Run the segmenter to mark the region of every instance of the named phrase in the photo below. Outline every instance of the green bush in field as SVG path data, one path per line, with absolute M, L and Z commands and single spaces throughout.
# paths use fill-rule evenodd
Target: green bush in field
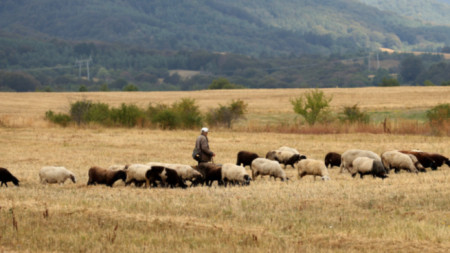
M 223 105 L 219 105 L 219 107 L 211 110 L 207 113 L 206 117 L 208 124 L 213 125 L 222 125 L 228 127 L 226 128 L 231 128 L 233 122 L 239 119 L 243 118 L 243 117 L 247 110 L 247 105 L 244 101 L 237 99 L 239 100 L 232 100 L 228 106 Z
M 172 108 L 175 113 L 179 118 L 180 123 L 182 128 L 193 128 L 198 127 L 202 125 L 202 116 L 198 106 L 195 103 L 195 99 L 184 98 L 179 102 L 175 102 L 172 106 Z
M 446 103 L 447 104 L 442 104 L 438 105 L 427 111 L 426 115 L 431 125 L 436 126 L 441 126 L 445 123 L 450 121 L 450 104 Z
M 366 124 L 370 122 L 370 116 L 366 113 L 361 111 L 357 104 L 354 104 L 356 105 L 344 107 L 344 109 L 339 118 L 342 122 L 357 123 L 364 123 Z
M 195 103 L 195 99 L 184 98 L 178 102 L 174 102 L 171 106 L 160 104 L 154 106 L 150 104 L 147 110 L 147 114 L 153 124 L 157 125 L 164 129 L 172 129 L 181 128 L 190 129 L 201 126 L 203 121 L 201 113 L 198 106 Z
M 78 101 L 70 105 L 70 116 L 74 122 L 75 121 L 79 126 L 82 123 L 86 123 L 86 116 L 92 104 L 92 102 L 87 100 L 81 100 L 83 101 Z
M 66 114 L 60 113 L 55 114 L 53 111 L 50 110 L 45 113 L 45 118 L 50 121 L 54 123 L 58 124 L 64 127 L 66 127 L 72 120 L 70 116 Z
M 302 116 L 309 125 L 313 125 L 319 121 L 325 121 L 326 116 L 328 115 L 328 111 L 329 105 L 333 97 L 326 97 L 323 91 L 316 89 L 305 94 L 295 99 L 290 100 L 293 106 L 294 112 Z
M 89 107 L 84 116 L 84 121 L 87 122 L 92 122 L 99 123 L 105 125 L 109 125 L 111 121 L 109 105 L 104 103 L 91 103 Z
M 126 105 L 123 102 L 119 108 L 112 108 L 110 111 L 110 116 L 113 123 L 117 125 L 131 127 L 136 126 L 138 122 L 144 123 L 142 122 L 145 121 L 145 115 L 144 111 L 139 108 L 135 105 L 131 104 L 132 105 Z

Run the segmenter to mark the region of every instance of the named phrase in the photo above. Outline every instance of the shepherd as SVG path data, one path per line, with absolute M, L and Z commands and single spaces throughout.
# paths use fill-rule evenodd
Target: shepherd
M 201 130 L 201 134 L 197 137 L 194 150 L 193 153 L 193 158 L 198 161 L 198 164 L 208 162 L 210 162 L 215 155 L 215 153 L 210 150 L 209 146 L 208 135 L 209 129 L 205 127 L 204 126 Z

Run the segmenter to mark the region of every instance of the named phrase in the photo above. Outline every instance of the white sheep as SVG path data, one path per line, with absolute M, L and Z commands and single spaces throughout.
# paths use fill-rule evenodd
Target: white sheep
M 417 169 L 416 165 L 420 164 L 415 156 L 410 154 L 405 154 L 400 152 L 396 150 L 391 150 L 393 151 L 388 151 L 384 152 L 381 156 L 384 167 L 389 170 L 394 169 L 397 174 L 400 170 L 406 170 L 410 172 L 418 173 L 418 169 Z
M 151 167 L 151 166 L 143 164 L 130 164 L 126 170 L 127 176 L 125 183 L 127 185 L 128 185 L 134 182 L 135 186 L 139 186 L 144 183 L 147 188 L 148 186 L 147 181 L 145 176 L 147 171 L 152 168 Z
M 352 177 L 355 177 L 357 173 L 359 173 L 361 179 L 366 175 L 373 175 L 374 178 L 379 177 L 383 179 L 387 177 L 386 172 L 387 174 L 387 171 L 381 162 L 367 157 L 357 157 L 353 162 L 353 167 L 351 171 Z
M 258 158 L 254 160 L 253 161 L 251 166 L 252 172 L 252 177 L 254 181 L 258 175 L 265 176 L 263 175 L 268 175 L 275 178 L 279 178 L 283 181 L 287 180 L 286 174 L 284 170 L 281 167 L 280 163 L 277 163 L 279 162 L 264 158 Z
M 294 148 L 289 147 L 285 146 L 283 146 L 279 148 L 278 147 L 277 151 L 286 151 L 296 154 L 300 154 L 299 151 Z
M 75 182 L 76 184 L 76 178 L 73 172 L 70 171 L 64 167 L 52 166 L 46 166 L 41 168 L 39 172 L 40 182 L 43 184 L 50 183 L 48 184 L 53 184 L 57 183 L 62 184 L 68 179 L 70 178 L 74 184 Z
M 243 166 L 237 165 L 230 163 L 226 163 L 222 165 L 222 171 L 221 169 L 222 176 L 222 180 L 226 188 L 228 182 L 230 182 L 234 184 L 237 183 L 243 185 L 247 185 L 249 184 L 251 179 L 250 177 Z
M 315 181 L 316 177 L 316 176 L 320 176 L 323 180 L 328 180 L 330 179 L 329 175 L 328 170 L 325 165 L 324 161 L 320 160 L 310 159 L 304 159 L 297 163 L 296 166 L 298 170 L 298 176 L 301 178 L 307 175 L 313 175 Z
M 295 153 L 291 151 L 285 150 L 273 150 L 275 151 L 270 151 L 266 154 L 266 158 L 272 160 L 278 161 L 281 165 L 282 163 L 284 168 L 286 169 L 287 165 L 291 165 L 293 169 L 294 168 L 294 164 L 301 160 L 302 159 L 306 159 L 306 156 Z
M 373 152 L 368 150 L 352 149 L 346 151 L 342 154 L 341 159 L 340 173 L 342 173 L 344 169 L 349 170 L 347 171 L 352 171 L 352 161 L 358 157 L 366 157 L 371 158 L 375 160 L 381 161 L 381 160 L 380 156 Z

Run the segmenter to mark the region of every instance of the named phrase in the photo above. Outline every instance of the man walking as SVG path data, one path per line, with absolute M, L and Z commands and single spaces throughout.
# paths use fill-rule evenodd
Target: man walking
M 209 145 L 208 139 L 207 137 L 209 129 L 205 127 L 204 126 L 201 130 L 201 134 L 197 137 L 196 141 L 195 148 L 198 149 L 200 156 L 198 160 L 199 164 L 203 162 L 210 162 L 215 155 L 215 153 L 210 150 Z

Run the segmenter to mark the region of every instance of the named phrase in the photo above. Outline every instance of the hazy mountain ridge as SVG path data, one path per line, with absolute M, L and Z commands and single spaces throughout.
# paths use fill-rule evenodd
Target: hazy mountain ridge
M 373 6 L 381 10 L 391 12 L 404 16 L 438 25 L 450 25 L 450 15 L 448 15 L 450 12 L 450 0 L 425 0 L 420 1 L 408 0 L 359 0 L 368 5 Z
M 79 0 L 66 1 L 50 0 L 5 0 L 0 3 L 0 26 L 6 31 L 34 37 L 54 37 L 66 40 L 94 40 L 131 45 L 160 50 L 204 49 L 210 51 L 223 51 L 249 55 L 302 53 L 317 54 L 326 54 L 366 48 L 390 47 L 397 48 L 408 46 L 414 48 L 435 46 L 450 41 L 450 28 L 424 26 L 420 21 L 393 15 L 355 0 L 327 0 L 318 2 L 307 0 L 300 1 L 290 0 L 271 1 L 257 0 L 230 0 L 226 2 L 210 0 L 182 1 L 168 0 L 150 1 L 138 0 L 119 1 Z

